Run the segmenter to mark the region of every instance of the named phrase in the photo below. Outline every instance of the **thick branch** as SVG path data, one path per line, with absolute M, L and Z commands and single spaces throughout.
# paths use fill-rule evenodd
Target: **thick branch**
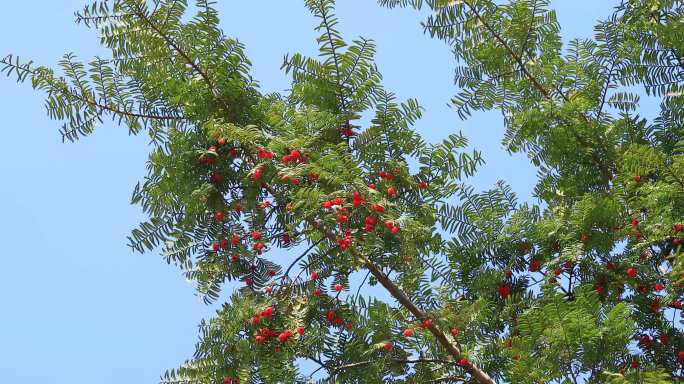
M 428 319 L 427 314 L 420 309 L 417 305 L 413 303 L 409 297 L 382 272 L 381 268 L 366 257 L 353 250 L 352 255 L 363 263 L 364 266 L 399 303 L 418 319 Z M 463 358 L 461 352 L 457 346 L 450 342 L 448 338 L 434 323 L 429 323 L 428 329 L 436 339 L 449 353 L 455 359 Z M 496 384 L 489 376 L 489 375 L 470 362 L 469 371 L 479 384 Z M 337 238 L 335 234 L 314 218 L 310 217 L 305 219 L 309 224 L 323 234 L 325 238 L 333 242 L 337 242 Z M 265 183 L 262 185 L 275 199 L 279 199 L 279 195 L 269 184 Z
M 380 267 L 364 256 L 356 252 L 352 251 L 353 255 L 361 261 L 364 266 L 397 301 L 418 319 L 426 319 L 427 315 L 415 304 L 411 300 L 405 293 L 386 276 Z M 456 359 L 462 358 L 461 351 L 457 346 L 450 342 L 448 338 L 434 323 L 430 323 L 428 329 L 442 346 Z M 487 384 L 494 384 L 495 382 L 483 371 L 471 363 L 469 367 L 471 375 L 476 379 L 478 383 Z M 312 218 L 308 218 L 307 222 L 325 235 L 325 237 L 332 241 L 337 241 L 335 234 L 330 231 L 322 224 Z

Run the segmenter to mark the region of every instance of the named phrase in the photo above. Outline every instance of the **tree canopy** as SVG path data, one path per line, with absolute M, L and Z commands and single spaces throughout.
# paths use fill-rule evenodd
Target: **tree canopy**
M 454 53 L 457 92 L 451 102 L 459 118 L 466 119 L 475 111 L 500 110 L 507 131 L 501 141 L 510 152 L 523 152 L 538 169 L 537 204 L 521 203 L 503 180 L 484 192 L 468 184 L 485 160 L 478 151 L 467 150 L 467 137 L 452 132 L 440 143 L 427 142 L 412 128 L 424 110 L 415 99 L 401 100 L 383 86 L 371 38 L 345 39 L 338 29 L 333 0 L 305 0 L 305 6 L 317 19 L 319 56 L 310 58 L 297 53 L 285 56 L 282 69 L 292 76 L 289 92 L 264 94 L 250 74 L 250 63 L 240 42 L 223 34 L 212 1 L 196 0 L 191 12 L 186 0 L 114 0 L 93 2 L 76 14 L 76 21 L 97 31 L 112 56 L 84 62 L 65 54 L 56 71 L 9 55 L 2 60 L 2 72 L 45 92 L 48 117 L 62 122 L 61 135 L 70 142 L 92 133 L 106 118 L 152 139 L 147 175 L 134 189 L 132 199 L 150 217 L 129 235 L 130 247 L 139 252 L 160 250 L 165 260 L 181 269 L 207 303 L 222 299 L 220 290 L 231 281 L 240 285 L 213 318 L 200 324 L 195 357 L 162 375 L 161 383 L 597 383 L 609 382 L 668 383 L 684 378 L 684 338 L 680 314 L 684 271 L 680 256 L 684 207 L 684 3 L 677 0 L 620 0 L 611 15 L 596 24 L 594 37 L 562 44 L 560 26 L 547 0 L 379 0 L 380 6 L 430 10 L 422 28 L 432 37 L 443 40 Z M 642 94 L 659 101 L 660 113 L 653 118 L 639 113 Z M 364 294 L 367 284 L 385 290 L 386 297 Z M 278 254 L 297 253 L 292 263 L 283 264 Z

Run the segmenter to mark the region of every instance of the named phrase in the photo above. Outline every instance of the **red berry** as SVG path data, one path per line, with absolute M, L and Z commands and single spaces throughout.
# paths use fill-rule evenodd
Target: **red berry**
M 636 175 L 634 178 L 634 180 L 638 185 L 641 181 L 641 177 L 640 175 Z
M 255 338 L 256 343 L 260 344 L 261 343 L 265 340 L 264 336 L 259 335 L 258 334 Z
M 330 310 L 330 311 L 327 312 L 326 317 L 328 321 L 333 321 L 335 318 L 335 311 Z
M 224 220 L 225 218 L 225 213 L 222 211 L 217 211 L 215 214 L 215 219 L 220 222 Z
M 390 352 L 393 348 L 393 343 L 391 342 L 386 342 L 383 344 L 383 348 L 386 352 Z
M 580 236 L 580 240 L 582 243 L 586 243 L 588 240 L 588 235 L 586 233 L 582 233 Z
M 535 259 L 530 262 L 529 270 L 531 272 L 537 272 L 540 265 L 540 261 L 536 259 Z
M 420 189 L 426 189 L 428 186 L 427 182 L 426 182 L 422 180 L 418 183 L 419 190 Z
M 326 201 L 322 203 L 323 208 L 329 209 L 332 208 L 333 204 L 333 202 L 331 201 Z
M 633 361 L 632 359 L 631 365 L 630 363 L 631 368 L 636 369 L 639 367 L 639 363 L 635 358 Z
M 336 292 L 341 292 L 343 288 L 343 285 L 339 283 L 338 283 L 334 285 L 334 288 Z
M 497 288 L 497 291 L 501 297 L 505 299 L 506 298 L 510 295 L 511 291 L 510 287 L 504 283 Z
M 404 337 L 412 337 L 413 335 L 413 330 L 409 328 L 405 329 L 404 329 L 402 333 Z
M 220 247 L 219 243 L 213 243 L 212 246 L 213 251 L 216 252 L 218 251 Z
M 241 237 L 240 236 L 236 234 L 232 234 L 231 238 L 231 242 L 233 246 L 237 246 L 239 245 L 241 241 Z
M 679 351 L 677 355 L 680 362 L 684 362 L 684 351 Z
M 631 225 L 634 227 L 637 227 L 639 224 L 639 220 L 638 220 L 635 218 L 634 217 L 631 221 Z
M 512 338 L 508 338 L 505 343 L 506 347 L 508 348 L 512 348 L 513 341 Z
M 556 267 L 554 270 L 554 274 L 555 276 L 559 276 L 560 275 L 562 271 L 560 267 Z
M 224 138 L 220 138 L 217 142 L 218 144 L 222 146 L 226 144 L 226 139 Z
M 282 343 L 287 342 L 289 335 L 285 332 L 282 333 L 278 335 L 278 340 Z
M 391 228 L 391 232 L 394 234 L 398 234 L 400 232 L 400 228 L 397 226 L 395 226 Z
M 681 309 L 682 305 L 681 300 L 678 298 L 674 300 L 672 306 L 677 309 Z
M 380 171 L 382 172 L 379 172 L 379 175 L 382 179 L 387 180 L 392 180 L 393 178 L 392 174 L 388 173 L 384 171 Z
M 353 329 L 353 322 L 348 322 L 346 326 L 347 330 L 350 331 Z
M 253 245 L 253 249 L 257 252 L 260 252 L 264 249 L 265 245 L 264 243 L 258 242 Z
M 275 309 L 271 306 L 268 307 L 262 311 L 261 315 L 265 317 L 269 317 L 273 314 L 274 310 Z
M 664 285 L 661 283 L 656 283 L 654 286 L 654 290 L 657 292 L 662 291 L 660 290 L 664 289 Z
M 319 297 L 321 296 L 321 290 L 318 288 L 317 287 L 314 291 L 314 296 Z
M 290 152 L 290 158 L 297 160 L 300 156 L 300 152 L 298 150 L 294 149 Z
M 300 335 L 303 335 L 305 331 L 305 328 L 302 326 L 300 326 L 296 328 L 296 332 Z
M 311 273 L 311 280 L 315 281 L 315 279 L 316 281 L 319 277 L 318 273 L 314 271 L 314 272 Z
M 675 224 L 673 228 L 674 228 L 674 232 L 677 233 L 682 230 L 682 224 L 678 223 L 676 224 Z
M 396 190 L 393 186 L 389 186 L 387 190 L 387 195 L 391 197 L 393 197 L 397 194 Z
M 450 332 L 453 338 L 457 337 L 458 333 L 459 332 L 457 328 L 451 328 Z
M 432 325 L 432 321 L 431 319 L 427 319 L 423 321 L 420 326 L 422 330 L 426 330 Z
M 511 278 L 513 274 L 514 273 L 510 270 L 507 270 L 505 273 L 508 278 Z
M 637 274 L 637 272 L 636 268 L 632 267 L 631 267 L 627 269 L 627 273 L 628 277 L 632 279 L 636 278 Z
M 211 179 L 212 183 L 216 184 L 220 184 L 223 179 L 221 175 L 217 173 L 213 173 L 215 174 L 212 174 Z
M 251 233 L 251 235 L 252 239 L 256 241 L 260 239 L 261 239 L 261 235 L 260 231 L 256 230 Z
M 379 213 L 383 213 L 385 209 L 384 208 L 382 205 L 378 204 L 374 204 L 370 206 L 371 211 L 376 211 Z
M 263 172 L 262 168 L 258 168 L 254 170 L 252 174 L 252 178 L 255 180 L 258 180 L 262 178 Z
M 667 345 L 669 340 L 667 333 L 661 333 L 659 336 L 660 343 L 664 345 Z
M 651 311 L 655 313 L 659 312 L 661 307 L 661 302 L 659 298 L 654 298 L 651 302 L 650 307 Z
M 465 358 L 461 358 L 458 363 L 461 366 L 465 367 L 469 365 L 470 364 L 469 360 Z
M 374 190 L 378 189 L 377 188 L 376 184 L 371 183 L 371 184 L 368 185 L 369 188 Z
M 564 263 L 564 268 L 567 269 L 571 269 L 575 266 L 574 265 L 573 261 L 569 260 L 566 260 Z
M 345 215 L 340 214 L 340 215 L 337 216 L 337 221 L 341 223 L 344 223 L 348 221 L 348 217 Z

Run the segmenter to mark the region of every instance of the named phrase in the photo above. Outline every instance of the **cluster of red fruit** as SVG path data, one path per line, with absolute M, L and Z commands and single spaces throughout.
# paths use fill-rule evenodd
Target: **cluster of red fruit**
M 281 343 L 287 343 L 293 335 L 293 331 L 286 329 L 279 333 L 267 327 L 261 327 L 255 337 L 255 341 L 257 344 L 261 344 L 265 342 L 270 338 L 276 338 Z M 261 322 L 262 318 L 269 322 L 274 313 L 274 308 L 270 306 L 260 312 L 258 312 L 251 318 L 250 324 L 254 327 L 258 326 Z M 295 330 L 296 333 L 301 336 L 305 333 L 305 328 L 302 326 L 298 326 Z
M 329 310 L 326 314 L 326 318 L 330 323 L 335 325 L 336 326 L 340 326 L 344 325 L 345 321 L 344 318 L 337 315 L 336 311 L 332 310 Z M 349 321 L 350 322 L 347 322 L 345 326 L 348 331 L 351 331 L 353 328 L 353 322 Z
M 326 314 L 326 319 L 332 324 L 336 326 L 341 326 L 345 324 L 345 321 L 343 317 L 339 316 L 335 310 L 329 310 Z M 343 291 L 344 285 L 340 283 L 333 284 L 333 288 L 338 295 Z M 348 331 L 351 331 L 353 328 L 353 322 L 348 321 L 345 326 Z M 318 280 L 318 274 L 315 272 L 313 272 L 311 277 L 313 281 Z M 320 296 L 320 289 L 317 287 L 314 293 L 317 297 Z
M 250 234 L 253 241 L 253 250 L 259 255 L 267 245 L 262 241 L 261 242 L 262 236 L 261 231 L 255 230 Z M 227 249 L 229 244 L 227 239 L 222 239 L 213 243 L 212 248 L 216 252 L 223 249 Z M 230 244 L 234 247 L 239 247 L 242 242 L 242 238 L 239 234 L 233 233 L 231 236 Z M 214 217 L 217 222 L 223 222 L 226 216 L 224 212 L 219 210 L 220 211 L 215 212 Z M 289 242 L 289 235 L 286 234 L 282 236 L 288 236 L 283 240 Z M 233 262 L 237 261 L 237 255 L 233 255 Z
M 350 207 L 345 206 L 345 200 L 339 196 L 334 199 L 329 200 L 322 202 L 322 207 L 327 210 L 334 209 L 336 214 L 336 219 L 341 226 L 349 223 Z M 376 226 L 379 222 L 379 217 L 372 214 L 364 217 L 364 229 L 366 233 L 370 233 L 374 231 Z M 347 249 L 352 245 L 352 241 L 351 231 L 347 229 L 343 232 L 344 234 L 342 238 L 338 240 L 338 246 L 343 250 Z M 350 201 L 352 208 L 358 208 L 369 200 L 361 196 L 360 192 L 356 191 L 352 193 Z M 384 222 L 387 229 L 393 234 L 398 234 L 400 230 L 399 224 L 395 221 L 389 219 Z M 369 206 L 370 211 L 374 213 L 381 214 L 385 212 L 385 208 L 380 204 L 374 203 Z M 391 186 L 387 188 L 387 195 L 391 197 L 396 196 L 397 192 L 395 188 Z M 391 174 L 384 172 L 380 172 L 380 178 L 392 180 Z M 369 188 L 373 189 L 377 189 L 376 184 L 369 184 Z

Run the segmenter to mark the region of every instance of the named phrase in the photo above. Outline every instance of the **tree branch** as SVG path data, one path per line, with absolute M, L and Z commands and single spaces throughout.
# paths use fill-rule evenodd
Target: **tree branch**
M 202 69 L 197 62 L 190 57 L 174 40 L 160 29 L 151 21 L 146 13 L 140 8 L 136 7 L 131 11 L 146 24 L 174 50 L 178 53 L 191 68 L 204 80 L 215 99 L 221 106 L 221 107 L 228 116 L 233 117 L 231 110 L 223 98 L 221 98 L 219 92 L 212 81 L 207 72 Z
M 366 257 L 352 250 L 352 254 L 363 263 L 364 267 L 370 271 L 371 273 L 392 296 L 413 315 L 418 319 L 426 319 L 427 315 L 396 285 L 382 272 L 381 268 Z M 456 359 L 462 358 L 461 350 L 455 345 L 451 343 L 447 337 L 434 323 L 429 323 L 428 329 L 442 346 Z M 489 377 L 489 375 L 471 363 L 469 366 L 471 375 L 481 384 L 492 384 L 496 383 Z M 332 241 L 337 241 L 336 236 L 322 224 L 312 218 L 307 218 L 306 221 L 315 228 L 319 230 L 327 238 Z
M 489 22 L 483 17 L 475 6 L 468 0 L 463 0 L 463 3 L 467 5 L 479 21 L 502 47 L 506 50 L 509 55 L 518 65 L 523 73 L 537 90 L 548 100 L 553 100 L 549 91 L 538 81 L 536 77 L 531 74 L 523 62 L 521 57 L 517 55 L 506 41 L 497 33 Z M 611 180 L 611 173 L 606 165 L 591 147 L 587 141 L 583 138 L 573 129 L 572 132 L 573 137 L 584 147 L 590 150 L 592 159 L 598 166 L 606 180 Z M 564 101 L 568 101 L 568 97 L 559 90 L 558 91 Z M 581 114 L 582 118 L 588 123 L 589 119 L 583 114 Z M 601 141 L 600 134 L 597 138 Z

